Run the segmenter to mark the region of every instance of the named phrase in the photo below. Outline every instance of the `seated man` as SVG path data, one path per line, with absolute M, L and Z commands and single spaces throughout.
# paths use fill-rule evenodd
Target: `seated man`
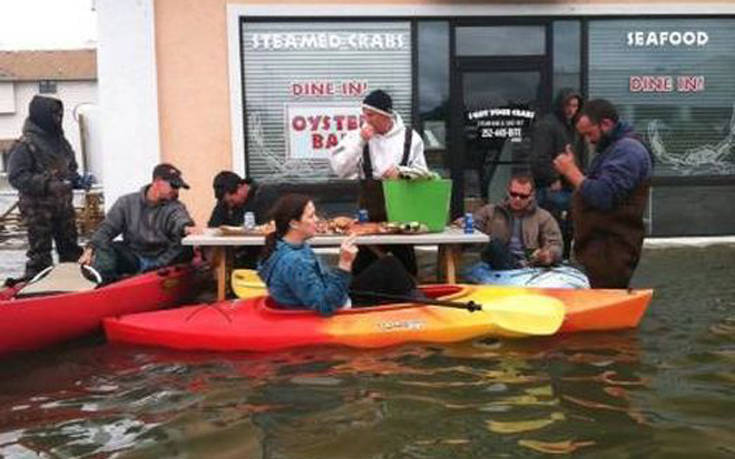
M 245 212 L 253 212 L 256 224 L 260 225 L 270 220 L 269 212 L 276 199 L 275 191 L 259 185 L 250 178 L 242 178 L 236 173 L 229 171 L 221 171 L 215 177 L 213 183 L 214 194 L 217 201 L 209 220 L 208 227 L 215 228 L 222 225 L 237 226 L 243 225 Z M 234 267 L 252 269 L 256 267 L 258 256 L 262 247 L 254 246 L 237 248 L 234 255 Z
M 194 232 L 194 223 L 183 203 L 178 200 L 179 188 L 190 188 L 183 180 L 180 171 L 172 165 L 163 163 L 156 166 L 153 171 L 151 184 L 145 186 L 139 191 L 122 196 L 116 201 L 97 230 L 92 237 L 79 260 L 80 264 L 89 264 L 101 274 L 105 282 L 112 282 L 126 274 L 135 274 L 178 263 L 190 261 L 193 256 L 192 248 L 181 246 L 181 238 Z M 122 233 L 122 242 L 112 240 Z
M 532 176 L 524 174 L 514 174 L 509 181 L 507 189 L 507 199 L 499 205 L 487 204 L 474 213 L 475 227 L 489 235 L 491 239 L 489 244 L 481 253 L 482 260 L 490 265 L 493 270 L 515 269 L 530 266 L 547 266 L 560 262 L 562 254 L 562 236 L 557 222 L 548 211 L 537 207 L 535 200 L 534 183 Z
M 222 225 L 239 226 L 243 225 L 244 216 L 245 212 L 254 212 L 256 225 L 266 223 L 270 218 L 268 214 L 277 197 L 273 191 L 269 191 L 266 187 L 260 186 L 251 178 L 242 178 L 236 173 L 229 171 L 221 171 L 215 177 L 213 183 L 214 194 L 217 202 L 212 212 L 207 227 L 218 227 Z

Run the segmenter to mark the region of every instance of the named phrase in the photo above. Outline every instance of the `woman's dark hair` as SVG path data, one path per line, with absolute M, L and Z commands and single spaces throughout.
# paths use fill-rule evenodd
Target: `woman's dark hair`
M 265 247 L 261 257 L 262 260 L 267 259 L 275 249 L 277 240 L 282 238 L 286 234 L 290 228 L 290 222 L 293 220 L 300 220 L 307 205 L 312 201 L 310 197 L 302 194 L 291 193 L 280 197 L 271 211 L 270 216 L 275 221 L 275 231 L 266 236 Z

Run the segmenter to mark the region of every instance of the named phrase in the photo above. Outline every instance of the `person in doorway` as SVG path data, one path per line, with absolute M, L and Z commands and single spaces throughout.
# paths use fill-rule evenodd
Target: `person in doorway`
M 184 181 L 179 170 L 171 164 L 161 163 L 153 169 L 152 182 L 139 191 L 122 196 L 114 204 L 97 230 L 92 237 L 79 260 L 79 264 L 90 265 L 98 271 L 106 283 L 114 281 L 124 275 L 140 273 L 171 265 L 190 261 L 194 255 L 192 249 L 181 245 L 181 238 L 196 232 L 195 225 L 183 203 L 178 200 L 180 188 L 190 189 Z M 122 242 L 113 240 L 122 233 Z
M 552 213 L 559 223 L 564 237 L 564 259 L 569 258 L 573 233 L 573 223 L 571 219 L 571 203 L 572 187 L 565 178 L 556 171 L 553 164 L 554 157 L 569 145 L 574 153 L 577 166 L 584 171 L 587 163 L 587 144 L 575 129 L 575 125 L 579 112 L 583 105 L 583 98 L 574 90 L 566 88 L 560 90 L 554 100 L 552 112 L 540 119 L 534 127 L 532 139 L 531 164 L 536 187 L 537 204 Z
M 498 205 L 489 204 L 482 207 L 474 213 L 474 221 L 477 228 L 489 235 L 491 240 L 481 253 L 482 260 L 489 265 L 491 270 L 501 270 L 516 269 L 531 266 L 549 266 L 560 262 L 562 254 L 562 238 L 558 224 L 549 212 L 537 206 L 535 201 L 534 182 L 532 176 L 526 173 L 516 173 L 510 179 L 507 186 L 507 199 Z
M 603 98 L 588 102 L 582 110 L 576 125 L 577 129 L 595 148 L 597 154 L 591 163 L 586 175 L 577 165 L 574 154 L 569 147 L 553 161 L 556 170 L 567 179 L 574 188 L 572 207 L 575 223 L 574 252 L 576 259 L 585 267 L 592 288 L 627 288 L 640 258 L 645 231 L 643 216 L 649 193 L 652 164 L 650 153 L 629 124 L 621 121 L 613 104 Z
M 217 201 L 208 222 L 208 227 L 215 228 L 223 225 L 236 226 L 243 225 L 245 212 L 253 212 L 255 219 L 255 223 L 259 225 L 265 223 L 270 219 L 269 212 L 273 204 L 276 200 L 276 196 L 266 186 L 260 186 L 250 178 L 242 178 L 236 173 L 229 171 L 221 171 L 215 177 L 213 181 L 214 194 Z M 233 267 L 251 269 L 256 267 L 257 259 L 261 249 L 255 246 L 237 248 L 234 254 Z
M 387 179 L 397 179 L 403 174 L 427 174 L 428 170 L 424 154 L 424 144 L 419 134 L 404 124 L 399 114 L 394 111 L 392 99 L 385 91 L 378 89 L 368 94 L 362 102 L 363 115 L 366 121 L 359 130 L 346 135 L 340 143 L 330 154 L 330 163 L 333 170 L 340 178 L 360 179 L 359 208 L 368 210 L 369 221 L 379 222 L 387 220 L 381 181 Z M 393 245 L 380 248 L 383 252 L 391 253 L 399 259 L 411 274 L 417 275 L 416 257 L 412 246 Z M 377 258 L 372 250 L 360 250 L 354 266 L 357 275 Z
M 23 134 L 11 149 L 8 164 L 8 178 L 11 185 L 19 191 L 19 206 L 22 218 L 27 226 L 28 247 L 24 278 L 29 279 L 52 264 L 52 240 L 55 241 L 60 262 L 75 261 L 83 251 L 76 241 L 78 237 L 73 204 L 72 188 L 89 188 L 89 183 L 79 174 L 74 152 L 64 135 L 62 126 L 63 116 L 63 104 L 59 99 L 35 95 L 29 105 L 29 114 L 23 126 Z
M 350 298 L 350 290 L 398 295 L 415 293 L 416 284 L 397 259 L 391 256 L 385 256 L 375 261 L 358 276 L 352 277 L 351 270 L 358 251 L 354 243 L 355 235 L 348 236 L 341 244 L 337 268 L 325 267 L 306 241 L 316 235 L 317 221 L 315 206 L 308 196 L 297 194 L 288 194 L 279 199 L 274 208 L 273 215 L 276 229 L 266 237 L 266 244 L 263 256 L 258 267 L 258 274 L 268 287 L 269 293 L 278 304 L 286 308 L 309 308 L 327 317 L 339 309 L 361 304 L 375 303 L 374 298 Z

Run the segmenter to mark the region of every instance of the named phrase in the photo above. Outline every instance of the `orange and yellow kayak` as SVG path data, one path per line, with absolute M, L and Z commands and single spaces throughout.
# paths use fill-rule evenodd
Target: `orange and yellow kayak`
M 652 290 L 577 290 L 524 288 L 492 286 L 432 285 L 421 288 L 428 297 L 457 302 L 473 301 L 483 306 L 481 311 L 471 312 L 461 309 L 412 303 L 394 304 L 341 310 L 331 317 L 322 317 L 310 311 L 277 309 L 269 297 L 263 296 L 104 319 L 104 329 L 110 341 L 166 347 L 187 350 L 206 350 L 229 351 L 234 350 L 265 351 L 312 345 L 343 345 L 361 348 L 375 348 L 410 342 L 428 342 L 447 343 L 487 336 L 517 337 L 587 330 L 607 330 L 637 326 L 652 297 Z

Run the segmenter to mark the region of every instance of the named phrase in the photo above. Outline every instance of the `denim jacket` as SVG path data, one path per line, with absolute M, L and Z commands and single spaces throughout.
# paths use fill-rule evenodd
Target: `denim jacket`
M 269 293 L 278 304 L 291 308 L 308 308 L 328 317 L 348 301 L 348 290 L 351 277 L 350 273 L 337 268 L 325 267 L 308 244 L 294 245 L 279 239 L 276 243 L 276 248 L 269 257 L 258 264 L 258 274 L 268 287 Z

